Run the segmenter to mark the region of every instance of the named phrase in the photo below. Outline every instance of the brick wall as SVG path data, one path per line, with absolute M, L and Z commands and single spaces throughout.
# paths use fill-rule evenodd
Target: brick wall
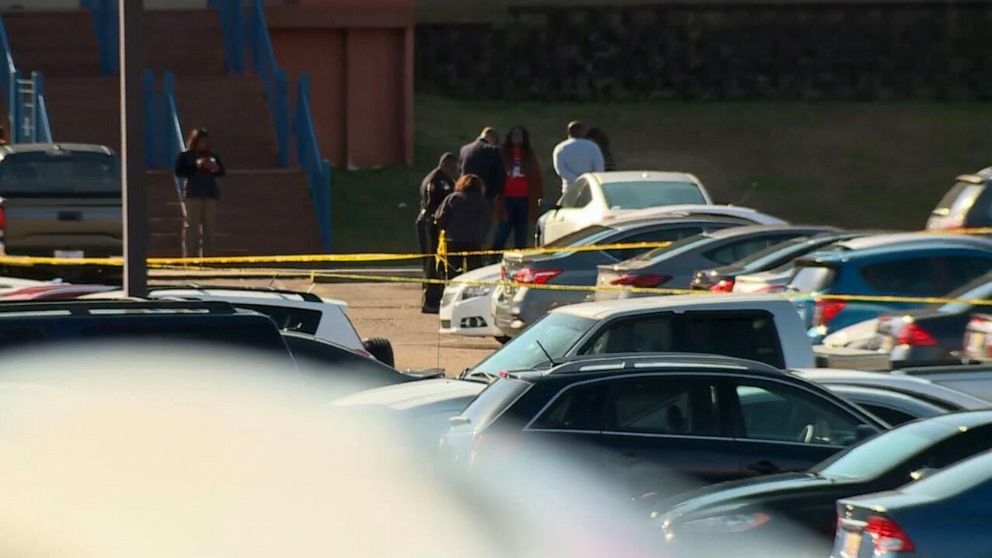
M 855 2 L 750 3 L 737 1 L 724 3 L 664 4 L 641 6 L 563 8 L 559 6 L 515 8 L 499 22 L 466 24 L 452 23 L 419 25 L 416 34 L 416 74 L 418 91 L 470 98 L 583 100 L 664 99 L 990 99 L 992 90 L 992 3 L 926 1 L 881 3 Z

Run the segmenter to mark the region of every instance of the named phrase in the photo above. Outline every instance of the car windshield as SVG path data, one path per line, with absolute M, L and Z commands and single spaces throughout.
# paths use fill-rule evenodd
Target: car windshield
M 832 457 L 815 467 L 811 471 L 827 478 L 860 481 L 874 479 L 886 473 L 905 461 L 941 441 L 955 434 L 958 430 L 941 423 L 935 424 L 928 421 L 917 421 L 878 435 Z
M 734 263 L 733 265 L 742 268 L 756 271 L 766 269 L 770 266 L 776 265 L 783 258 L 792 255 L 800 255 L 805 252 L 801 249 L 809 243 L 809 237 L 801 237 L 799 238 L 776 244 L 748 256 Z
M 984 189 L 984 186 L 965 182 L 958 182 L 948 191 L 935 208 L 932 214 L 938 216 L 962 215 L 970 209 Z
M 708 204 L 698 185 L 688 182 L 633 181 L 607 182 L 602 184 L 602 188 L 608 207 L 615 209 L 641 209 L 660 206 L 691 204 Z
M 53 150 L 16 153 L 5 157 L 0 164 L 0 195 L 7 196 L 30 195 L 88 195 L 121 196 L 121 185 L 118 161 L 115 157 L 106 153 Z
M 561 312 L 552 312 L 545 316 L 470 371 L 469 376 L 478 376 L 495 375 L 502 371 L 526 370 L 550 365 L 545 350 L 554 359 L 563 357 L 597 321 Z
M 566 235 L 555 240 L 547 244 L 548 247 L 572 246 L 577 246 L 594 245 L 614 232 L 614 229 L 598 225 L 592 225 Z
M 704 233 L 686 238 L 675 242 L 667 246 L 656 248 L 643 253 L 630 259 L 630 261 L 652 261 L 662 256 L 669 256 L 687 251 L 695 247 L 711 241 L 711 237 Z
M 984 276 L 982 278 L 963 287 L 947 295 L 947 298 L 956 299 L 956 301 L 942 305 L 936 311 L 947 314 L 953 314 L 962 313 L 971 308 L 972 304 L 966 301 L 977 300 L 987 300 L 992 299 L 992 277 Z M 986 309 L 992 310 L 992 307 L 982 306 Z

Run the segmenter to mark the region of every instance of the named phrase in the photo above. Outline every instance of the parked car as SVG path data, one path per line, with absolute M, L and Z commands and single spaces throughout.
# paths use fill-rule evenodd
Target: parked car
M 834 455 L 806 472 L 775 475 L 716 485 L 685 494 L 665 503 L 658 520 L 672 556 L 827 556 L 832 546 L 837 525 L 836 501 L 843 498 L 897 488 L 930 471 L 943 468 L 992 448 L 992 410 L 947 415 L 913 422 L 883 433 Z M 890 556 L 874 554 L 858 554 L 853 556 Z
M 986 168 L 974 174 L 969 174 L 958 176 L 955 183 L 940 201 L 931 213 L 926 225 L 926 230 L 952 230 L 965 228 L 986 227 L 992 225 L 992 191 L 987 187 L 992 179 L 992 168 Z
M 783 292 L 790 282 L 796 271 L 794 263 L 790 262 L 768 271 L 741 275 L 736 278 L 732 292 L 744 294 L 765 294 Z
M 875 556 L 885 558 L 983 558 L 992 555 L 992 536 L 988 528 L 992 505 L 992 452 L 985 452 L 895 490 L 843 499 L 836 503 L 837 530 L 832 558 L 843 558 Z
M 965 393 L 988 402 L 992 402 L 992 368 L 986 365 L 971 366 L 963 365 L 956 366 L 908 368 L 892 371 L 892 376 L 906 376 L 923 380 Z
M 120 164 L 114 153 L 106 147 L 80 144 L 19 144 L 0 146 L 0 194 L 5 200 L 5 242 L 7 254 L 58 257 L 99 257 L 120 255 L 122 251 L 122 229 Z
M 495 296 L 495 323 L 505 336 L 513 337 L 555 307 L 582 302 L 589 297 L 590 291 L 580 289 L 549 290 L 541 286 L 593 287 L 596 282 L 598 265 L 613 264 L 649 250 L 648 248 L 614 248 L 601 250 L 547 253 L 509 252 L 503 255 L 502 275 L 513 282 L 498 287 Z M 553 247 L 577 247 L 648 242 L 673 242 L 705 232 L 740 226 L 747 222 L 734 217 L 695 217 L 682 215 L 641 220 L 615 220 L 607 224 L 591 226 L 555 241 Z
M 888 354 L 892 368 L 961 364 L 965 332 L 972 315 L 992 306 L 979 306 L 970 301 L 992 301 L 992 275 L 987 274 L 944 296 L 956 302 L 933 305 L 923 309 L 883 315 L 878 318 L 876 333 L 865 348 Z
M 734 292 L 737 276 L 769 271 L 789 264 L 796 258 L 821 249 L 835 242 L 865 236 L 871 233 L 859 232 L 840 232 L 835 234 L 824 234 L 811 237 L 801 237 L 770 246 L 731 264 L 711 269 L 697 271 L 690 285 L 691 289 L 717 292 Z
M 390 366 L 394 364 L 392 348 L 388 340 L 377 338 L 362 340 L 347 315 L 347 303 L 340 300 L 322 298 L 312 293 L 270 288 L 235 287 L 228 286 L 216 287 L 202 287 L 197 285 L 152 287 L 149 291 L 148 298 L 154 300 L 196 300 L 229 302 L 237 307 L 253 310 L 270 317 L 282 330 L 312 335 L 319 339 L 340 345 L 368 357 L 373 357 Z M 123 290 L 83 297 L 95 299 L 120 298 L 125 296 Z
M 574 183 L 553 209 L 540 216 L 537 225 L 538 244 L 543 245 L 622 212 L 661 206 L 693 204 L 712 204 L 711 198 L 699 180 L 692 174 L 673 172 L 639 171 L 617 171 L 584 174 Z
M 787 224 L 787 221 L 775 216 L 763 213 L 755 209 L 741 206 L 731 205 L 699 204 L 683 204 L 652 207 L 639 210 L 631 210 L 619 212 L 614 212 L 607 216 L 601 224 L 608 224 L 611 220 L 621 219 L 628 220 L 680 216 L 736 217 L 746 221 L 751 224 L 763 224 L 767 225 L 782 224 Z
M 961 389 L 960 385 L 952 381 L 945 385 L 939 378 L 916 377 L 899 373 L 895 374 L 849 370 L 839 370 L 818 368 L 793 371 L 799 376 L 824 386 L 836 393 L 848 395 L 850 400 L 890 424 L 898 424 L 912 419 L 959 411 L 989 409 L 992 405 L 989 401 Z M 883 398 L 877 393 L 868 393 L 863 390 L 877 390 L 909 398 L 918 403 L 891 397 Z M 992 386 L 992 373 L 984 380 Z
M 553 362 L 577 356 L 645 352 L 672 352 L 717 354 L 749 359 L 778 367 L 811 368 L 814 362 L 811 346 L 803 335 L 802 324 L 791 302 L 782 298 L 765 296 L 729 296 L 701 294 L 584 303 L 556 308 L 497 351 L 464 373 L 462 377 L 492 379 L 502 372 L 551 367 Z
M 283 337 L 295 361 L 301 369 L 312 372 L 330 374 L 338 384 L 347 388 L 353 386 L 357 390 L 364 390 L 415 381 L 421 378 L 400 372 L 394 368 L 378 361 L 355 353 L 352 349 L 320 339 L 313 335 L 294 332 L 283 332 Z
M 903 233 L 865 237 L 837 243 L 834 251 L 814 254 L 797 260 L 798 270 L 787 289 L 794 293 L 807 293 L 809 297 L 796 302 L 807 323 L 809 336 L 817 343 L 826 335 L 840 329 L 890 312 L 908 310 L 925 306 L 923 302 L 889 302 L 882 300 L 860 301 L 830 299 L 822 295 L 845 295 L 921 297 L 939 297 L 960 287 L 992 270 L 992 240 L 971 236 L 943 234 Z
M 631 496 L 651 492 L 672 495 L 696 483 L 710 483 L 784 471 L 804 470 L 862 438 L 888 428 L 885 424 L 819 386 L 769 366 L 752 361 L 707 355 L 651 354 L 579 358 L 546 371 L 511 373 L 495 381 L 458 416 L 451 419 L 452 426 L 441 445 L 455 464 L 486 465 L 498 471 L 500 463 L 526 455 L 530 444 L 551 449 L 579 445 L 588 464 L 599 471 L 605 483 L 624 488 Z
M 685 239 L 670 246 L 655 249 L 619 263 L 599 265 L 596 285 L 603 288 L 595 293 L 595 300 L 606 300 L 650 295 L 636 292 L 631 289 L 649 288 L 688 289 L 696 272 L 700 270 L 733 263 L 774 245 L 801 237 L 835 233 L 836 229 L 825 227 L 789 225 L 759 225 L 709 232 Z
M 504 340 L 504 334 L 496 327 L 494 317 L 494 299 L 495 283 L 500 280 L 501 264 L 495 264 L 480 268 L 458 276 L 445 286 L 439 308 L 440 333 L 464 336 L 481 337 L 492 337 Z M 492 283 L 487 285 L 475 283 Z

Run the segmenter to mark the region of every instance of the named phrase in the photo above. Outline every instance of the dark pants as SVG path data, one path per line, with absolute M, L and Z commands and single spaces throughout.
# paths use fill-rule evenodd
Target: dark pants
M 439 232 L 436 226 L 428 220 L 417 219 L 417 225 L 419 249 L 422 254 L 436 254 Z M 422 309 L 435 309 L 439 307 L 444 287 L 442 284 L 426 282 L 422 284 Z M 425 279 L 442 279 L 441 273 L 438 271 L 434 257 L 422 257 L 424 275 Z
M 527 247 L 527 238 L 529 211 L 529 198 L 521 197 L 511 197 L 505 199 L 506 219 L 498 224 L 493 246 L 493 250 L 503 250 L 512 230 L 514 238 L 514 247 L 519 250 Z
M 450 279 L 456 276 L 481 267 L 485 264 L 483 256 L 475 255 L 470 256 L 452 255 L 448 255 L 448 262 L 449 265 L 446 278 Z M 453 254 L 461 252 L 476 252 L 482 250 L 482 243 L 469 243 L 450 241 L 447 244 L 447 250 L 448 254 Z

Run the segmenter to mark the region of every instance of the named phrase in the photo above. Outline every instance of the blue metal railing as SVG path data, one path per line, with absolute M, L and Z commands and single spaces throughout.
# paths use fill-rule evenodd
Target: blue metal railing
M 47 101 L 45 93 L 43 76 L 40 72 L 34 71 L 32 75 L 34 94 L 34 116 L 33 121 L 34 141 L 40 143 L 53 143 L 53 139 L 50 122 L 47 109 Z
M 148 169 L 162 169 L 172 173 L 178 154 L 185 149 L 175 98 L 175 76 L 170 72 L 164 72 L 161 89 L 156 89 L 153 72 L 145 69 L 143 77 L 145 90 L 145 105 L 144 110 L 146 119 L 145 134 L 145 160 Z M 184 216 L 185 208 L 182 202 L 182 181 L 178 177 L 174 177 L 177 198 Z
M 97 37 L 100 60 L 101 73 L 105 75 L 116 75 L 119 70 L 119 25 L 118 0 L 80 0 L 81 7 L 91 11 L 93 22 Z
M 10 132 L 10 141 L 15 143 L 16 137 L 17 108 L 19 97 L 17 85 L 18 79 L 18 72 L 14 63 L 12 53 L 4 26 L 0 17 L 0 57 L 4 66 L 0 71 L 0 85 L 6 98 L 7 110 L 11 129 Z
M 331 166 L 329 161 L 321 156 L 310 109 L 310 77 L 304 72 L 298 80 L 295 113 L 293 125 L 296 143 L 298 162 L 307 174 L 311 191 L 311 197 L 323 246 L 326 252 L 331 250 Z
M 223 34 L 225 53 L 225 71 L 240 74 L 244 71 L 243 53 L 245 45 L 244 26 L 243 20 L 244 16 L 241 0 L 209 0 L 208 5 L 217 9 Z
M 268 30 L 262 0 L 252 0 L 250 24 L 251 50 L 254 71 L 260 76 L 273 120 L 277 139 L 277 166 L 284 167 L 289 166 L 289 112 L 287 100 L 287 77 L 285 71 L 278 67 Z
M 48 115 L 43 76 L 40 72 L 32 72 L 29 79 L 23 79 L 14 62 L 6 30 L 0 17 L 0 62 L 6 67 L 0 68 L 0 85 L 6 98 L 6 110 L 10 124 L 9 137 L 11 143 L 49 143 L 53 141 L 50 121 Z

